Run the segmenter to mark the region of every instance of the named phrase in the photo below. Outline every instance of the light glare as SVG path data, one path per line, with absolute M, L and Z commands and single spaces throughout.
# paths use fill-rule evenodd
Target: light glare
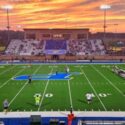
M 9 5 L 4 5 L 6 6 L 2 6 L 2 9 L 10 10 L 13 9 L 13 6 Z
M 103 4 L 105 5 L 101 5 L 100 8 L 100 9 L 104 10 L 105 9 L 110 9 L 112 7 L 109 5 Z

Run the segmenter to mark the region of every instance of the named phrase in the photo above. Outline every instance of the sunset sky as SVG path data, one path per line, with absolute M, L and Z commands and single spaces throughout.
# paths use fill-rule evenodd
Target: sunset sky
M 13 6 L 13 9 L 9 12 L 10 17 L 10 21 L 11 29 L 16 30 L 21 30 L 24 28 L 90 28 L 90 31 L 94 32 L 98 32 L 103 31 L 103 29 L 104 11 L 100 9 L 100 5 L 104 4 L 108 4 L 112 6 L 111 7 L 107 12 L 107 31 L 110 32 L 125 32 L 125 0 L 0 0 L 0 7 L 1 7 L 8 4 Z M 6 29 L 7 22 L 6 19 L 6 11 L 1 8 L 0 9 L 0 29 Z

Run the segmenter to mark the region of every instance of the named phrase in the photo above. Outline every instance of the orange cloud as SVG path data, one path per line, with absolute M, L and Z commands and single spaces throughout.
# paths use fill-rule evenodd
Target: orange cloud
M 0 2 L 0 6 L 8 4 L 10 4 L 13 6 L 13 10 L 9 11 L 11 29 L 17 30 L 17 26 L 20 25 L 23 27 L 20 29 L 27 28 L 85 28 L 89 28 L 92 30 L 97 31 L 95 32 L 103 31 L 103 26 L 104 14 L 103 10 L 100 10 L 100 5 L 105 4 L 105 0 L 1 0 Z M 114 32 L 114 24 L 118 24 L 117 26 L 118 32 L 125 32 L 125 5 L 125 1 L 123 0 L 113 0 L 106 3 L 111 5 L 111 9 L 107 11 L 107 31 L 112 32 Z M 0 29 L 6 29 L 6 23 L 7 25 L 6 16 L 6 11 L 2 9 L 0 9 Z

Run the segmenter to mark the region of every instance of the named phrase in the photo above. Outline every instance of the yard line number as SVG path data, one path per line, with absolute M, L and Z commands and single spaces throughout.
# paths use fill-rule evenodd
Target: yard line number
M 104 98 L 113 94 L 109 93 L 99 93 L 98 96 Z M 46 93 L 45 96 L 46 98 L 50 98 L 53 97 L 53 94 L 51 93 Z M 96 97 L 94 93 L 91 93 L 91 95 L 92 97 Z
M 49 98 L 53 97 L 53 94 L 52 93 L 49 93 L 45 94 L 46 99 L 47 98 Z

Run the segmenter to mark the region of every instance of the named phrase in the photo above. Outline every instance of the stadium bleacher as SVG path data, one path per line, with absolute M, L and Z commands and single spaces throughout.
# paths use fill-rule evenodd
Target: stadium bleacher
M 46 54 L 62 54 L 71 53 L 75 55 L 104 55 L 106 54 L 106 50 L 102 40 L 98 39 L 94 40 L 72 40 L 68 41 L 62 40 L 50 40 L 44 41 L 30 40 L 26 39 L 28 40 L 12 40 L 8 46 L 5 52 L 7 54 L 24 55 L 38 55 L 43 53 Z
M 78 41 L 72 40 L 68 42 L 69 50 L 68 49 L 69 53 L 73 53 L 77 55 L 105 55 L 106 53 L 106 51 L 102 40 L 98 39 L 94 40 L 76 40 Z
M 28 40 L 12 40 L 8 46 L 5 52 L 7 54 L 23 55 L 40 55 L 38 54 L 42 53 L 43 49 L 43 46 L 44 42 L 42 41 L 43 42 L 35 40 L 30 40 L 26 39 Z

